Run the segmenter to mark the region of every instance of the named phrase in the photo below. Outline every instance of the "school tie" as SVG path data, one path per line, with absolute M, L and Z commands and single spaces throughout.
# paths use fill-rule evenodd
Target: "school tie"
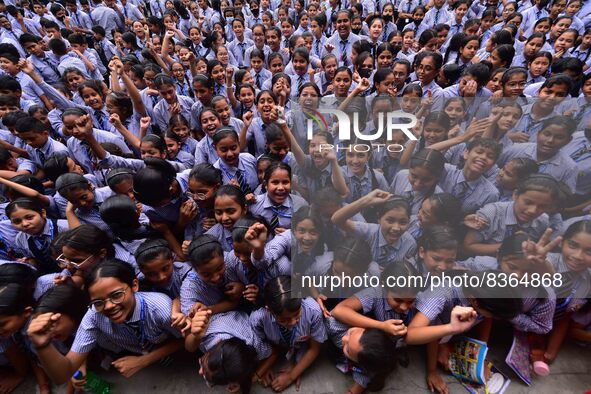
M 578 150 L 574 151 L 570 156 L 575 162 L 579 162 L 584 160 L 591 156 L 591 151 L 590 147 L 583 143 Z
M 244 194 L 248 194 L 252 192 L 249 185 L 246 180 L 245 176 L 244 171 L 243 171 L 239 169 L 236 172 L 236 178 L 240 188 L 243 192 Z
M 347 50 L 348 40 L 341 40 L 341 59 L 340 59 L 343 63 L 344 66 L 348 66 L 347 54 Z
M 285 38 L 284 41 L 284 48 L 289 48 L 289 39 Z
M 41 58 L 41 61 L 45 63 L 48 66 L 59 76 L 61 76 L 61 75 L 58 69 L 48 57 L 43 57 L 45 58 Z
M 43 164 L 45 163 L 46 157 L 44 153 L 41 149 L 36 149 L 37 154 L 40 162 Z
M 591 103 L 587 103 L 580 107 L 580 109 L 577 113 L 574 118 L 573 118 L 577 125 L 581 122 L 586 113 L 587 109 L 588 109 L 591 107 Z
M 388 25 L 385 25 L 383 31 L 382 37 L 382 41 L 387 41 L 388 33 Z
M 506 228 L 504 239 L 505 239 L 512 236 L 516 233 L 521 229 L 519 225 L 515 224 L 513 225 L 507 225 Z
M 125 6 L 121 7 L 123 8 L 123 13 L 126 19 L 128 18 L 128 12 Z
M 298 83 L 297 94 L 300 94 L 302 85 L 304 84 L 304 77 L 303 75 L 298 77 Z
M 42 274 L 57 272 L 59 269 L 56 262 L 52 257 L 50 253 L 50 249 L 51 237 L 44 234 L 39 236 L 33 236 L 28 238 L 27 243 L 32 254 L 37 261 L 39 265 L 39 272 Z
M 280 333 L 282 338 L 286 344 L 290 347 L 291 347 L 291 345 L 292 333 L 295 328 L 289 329 L 283 326 L 279 325 Z
M 353 201 L 357 200 L 362 197 L 363 193 L 363 186 L 361 180 L 357 177 L 352 177 L 351 180 L 351 201 Z
M 273 212 L 274 214 L 271 220 L 270 225 L 271 231 L 274 231 L 279 225 L 279 213 L 282 212 L 283 205 L 277 205 L 273 206 Z
M 87 155 L 91 163 L 91 167 L 93 171 L 97 169 L 97 164 L 96 162 L 94 153 L 89 145 L 86 141 L 82 141 L 84 142 L 81 142 L 81 146 Z
M 256 73 L 255 80 L 256 86 L 259 88 L 257 89 L 262 89 L 262 87 L 260 73 Z
M 149 96 L 152 102 L 153 106 L 154 108 L 158 102 L 158 96 L 156 95 L 152 95 L 150 96 Z
M 241 62 L 244 63 L 245 51 L 245 45 L 247 44 L 243 43 L 239 43 L 238 45 L 239 45 L 241 52 L 242 57 Z
M 315 51 L 317 56 L 320 56 L 320 41 L 318 38 L 315 43 Z
M 381 266 L 385 266 L 388 262 L 393 251 L 394 251 L 394 247 L 391 245 L 386 245 L 381 248 L 381 252 L 378 258 L 378 259 L 377 263 Z
M 462 181 L 454 186 L 452 190 L 452 193 L 457 199 L 462 200 L 465 198 L 467 193 L 469 189 L 469 185 L 466 181 Z
M 102 111 L 100 110 L 95 110 L 94 113 L 96 120 L 98 124 L 98 128 L 105 130 L 105 122 L 104 124 L 105 117 Z
M 541 10 L 539 8 L 536 12 L 536 19 L 540 19 L 541 14 Z
M 435 17 L 435 21 L 434 25 L 437 25 L 438 23 L 440 12 L 442 10 L 438 9 L 436 12 Z
M 407 14 L 410 13 L 411 8 L 412 4 L 412 2 L 413 1 L 409 0 L 407 4 L 407 8 L 406 12 Z

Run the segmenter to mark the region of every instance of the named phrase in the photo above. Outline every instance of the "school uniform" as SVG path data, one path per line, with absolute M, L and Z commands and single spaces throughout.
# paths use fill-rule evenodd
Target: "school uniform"
M 342 338 L 347 334 L 350 327 L 330 316 L 325 322 L 327 333 L 332 343 L 339 351 L 336 357 L 335 363 L 338 370 L 345 374 L 351 374 L 354 381 L 356 383 L 365 389 L 370 385 L 372 377 L 371 373 L 360 368 L 351 360 L 346 357 L 342 351 L 343 347 Z
M 549 262 L 557 273 L 561 273 L 562 286 L 554 289 L 556 294 L 557 302 L 554 317 L 555 320 L 567 313 L 571 313 L 577 311 L 588 301 L 589 291 L 591 291 L 591 273 L 587 268 L 580 271 L 574 271 L 569 268 L 564 259 L 562 253 L 548 253 L 546 260 Z
M 312 195 L 319 190 L 326 187 L 333 187 L 332 180 L 332 166 L 330 162 L 322 169 L 318 169 L 314 164 L 310 156 L 307 154 L 304 164 L 298 170 L 298 178 L 300 185 L 308 191 L 308 195 Z
M 523 332 L 529 332 L 537 334 L 546 334 L 550 332 L 553 326 L 553 317 L 555 312 L 556 302 L 556 297 L 552 288 L 541 288 L 528 287 L 521 289 L 524 292 L 521 294 L 522 302 L 522 312 L 510 320 L 514 328 Z
M 260 156 L 266 152 L 266 138 L 265 131 L 268 125 L 263 122 L 262 118 L 258 117 L 255 117 L 247 130 L 246 137 L 248 143 L 249 151 L 253 156 Z M 241 130 L 237 130 L 238 133 Z
M 427 11 L 422 22 L 423 25 L 427 26 L 427 28 L 434 28 L 437 24 L 446 22 L 451 19 L 454 19 L 454 15 L 447 10 L 442 7 L 442 8 L 433 7 Z
M 232 338 L 236 338 L 240 339 L 256 350 L 257 360 L 262 360 L 269 357 L 272 351 L 271 347 L 257 335 L 250 325 L 249 317 L 246 313 L 237 311 L 229 311 L 212 315 L 209 319 L 207 329 L 199 344 L 199 349 L 204 353 L 210 351 L 220 342 Z
M 77 217 L 82 223 L 86 224 L 90 224 L 100 228 L 105 231 L 111 233 L 111 229 L 102 219 L 99 212 L 99 206 L 108 198 L 115 194 L 109 187 L 101 187 L 93 190 L 94 196 L 94 206 L 87 208 L 76 208 L 75 212 Z
M 51 255 L 50 244 L 57 235 L 70 229 L 66 220 L 53 220 L 47 219 L 44 227 L 42 231 L 39 235 L 30 235 L 24 232 L 20 231 L 15 235 L 14 242 L 14 248 L 20 251 L 24 256 L 36 259 L 41 273 L 54 272 L 58 270 L 57 264 Z
M 414 255 L 416 251 L 416 243 L 412 236 L 406 232 L 402 234 L 395 244 L 388 244 L 385 239 L 380 225 L 375 223 L 370 223 L 354 222 L 354 236 L 359 237 L 369 243 L 372 250 L 372 259 L 383 268 L 393 262 L 402 261 Z
M 510 159 L 517 157 L 525 157 L 530 158 L 538 163 L 539 167 L 539 172 L 553 176 L 556 180 L 564 182 L 574 192 L 576 189 L 576 185 L 578 173 L 577 166 L 573 159 L 570 158 L 562 149 L 549 159 L 543 161 L 539 161 L 537 155 L 537 143 L 522 143 L 515 144 L 503 151 L 497 162 L 500 167 L 504 166 Z
M 158 94 L 154 95 L 149 95 L 148 93 L 149 87 L 144 89 L 140 91 L 140 96 L 144 105 L 146 109 L 147 115 L 151 117 L 152 118 L 154 118 L 154 108 L 158 103 L 161 99 L 162 98 Z
M 170 105 L 164 100 L 160 100 L 153 109 L 154 115 L 153 123 L 156 123 L 161 131 L 167 130 L 169 124 L 170 116 L 171 118 Z M 191 110 L 194 103 L 193 99 L 187 96 L 177 95 L 177 102 L 179 103 L 181 110 L 180 114 L 184 116 L 187 120 L 191 119 Z
M 255 88 L 261 90 L 264 83 L 268 80 L 272 78 L 272 73 L 268 70 L 264 68 L 263 68 L 258 72 L 253 69 L 250 70 L 250 73 L 253 78 Z
M 106 185 L 106 171 L 100 168 L 98 159 L 86 141 L 80 140 L 74 137 L 67 139 L 67 147 L 70 155 L 84 170 L 87 173 L 95 175 L 101 186 Z M 112 143 L 119 147 L 124 154 L 131 153 L 131 151 L 122 138 L 107 131 L 96 129 L 93 128 L 93 135 L 97 142 L 101 143 Z
M 488 203 L 497 201 L 499 196 L 498 191 L 494 185 L 483 176 L 473 181 L 467 181 L 464 177 L 463 171 L 455 166 L 446 163 L 440 180 L 438 184 L 440 188 L 444 191 L 452 194 L 462 202 L 462 211 L 467 214 L 472 213 L 484 205 Z
M 490 203 L 478 210 L 476 214 L 489 222 L 488 226 L 482 229 L 476 231 L 479 242 L 494 243 L 500 243 L 505 239 L 513 235 L 519 231 L 523 231 L 534 240 L 538 240 L 549 225 L 548 214 L 543 214 L 528 223 L 519 223 L 514 212 L 514 201 L 508 202 L 498 202 Z
M 131 159 L 111 154 L 107 152 L 107 154 L 104 159 L 100 160 L 98 163 L 99 167 L 104 169 L 123 168 L 127 168 L 137 172 L 138 171 L 146 167 L 144 160 L 138 159 Z M 185 171 L 187 169 L 182 163 L 174 161 L 167 160 L 174 168 L 177 173 Z
M 322 57 L 330 53 L 334 54 L 337 58 L 339 66 L 343 66 L 352 67 L 351 58 L 351 54 L 353 43 L 357 42 L 361 38 L 352 32 L 351 31 L 346 39 L 341 38 L 338 32 L 332 35 L 327 41 L 326 44 L 331 44 L 334 48 L 332 52 L 328 52 L 325 47 L 322 52 Z
M 173 269 L 170 280 L 163 286 L 158 285 L 151 283 L 145 279 L 142 273 L 137 277 L 140 281 L 140 287 L 146 291 L 156 292 L 165 294 L 173 300 L 180 296 L 181 285 L 191 271 L 191 267 L 189 263 L 175 262 L 173 264 Z
M 90 14 L 90 17 L 94 24 L 98 24 L 104 28 L 106 33 L 105 35 L 106 39 L 111 40 L 112 38 L 112 31 L 118 28 L 125 29 L 124 23 L 123 22 L 116 11 L 102 4 L 99 4 L 94 7 Z
M 188 182 L 188 174 L 185 170 L 185 172 L 177 174 L 176 179 L 180 187 L 179 195 L 171 200 L 170 202 L 163 206 L 155 207 L 144 205 L 144 212 L 150 221 L 170 223 L 177 223 L 180 213 L 180 206 L 189 198 L 185 195 L 189 189 Z
M 62 152 L 67 153 L 68 149 L 61 143 L 55 140 L 48 136 L 46 143 L 42 147 L 38 148 L 34 148 L 29 145 L 25 145 L 25 149 L 29 156 L 29 160 L 35 164 L 38 168 L 42 168 L 45 164 L 46 159 L 52 155 L 58 152 Z
M 222 172 L 222 179 L 224 184 L 228 184 L 230 181 L 235 180 L 237 181 L 242 191 L 246 194 L 250 193 L 255 190 L 259 183 L 257 174 L 256 159 L 250 153 L 240 153 L 238 167 L 230 167 L 219 158 L 213 165 L 216 168 L 220 169 Z
M 261 195 L 257 196 L 257 200 L 253 205 L 249 206 L 249 211 L 254 215 L 263 217 L 270 225 L 272 229 L 279 228 L 284 228 L 286 229 L 291 227 L 291 219 L 293 212 L 297 212 L 300 208 L 308 206 L 308 202 L 303 198 L 296 195 L 290 194 L 282 204 L 277 204 L 270 200 L 268 193 L 266 193 Z
M 171 327 L 171 320 L 172 300 L 165 294 L 137 292 L 135 296 L 135 307 L 129 320 L 121 324 L 114 324 L 104 315 L 89 309 L 86 313 L 77 331 L 71 351 L 77 353 L 88 353 L 96 347 L 99 341 L 108 343 L 117 349 L 138 354 L 142 354 L 171 338 L 181 338 L 180 332 Z
M 461 261 L 457 261 L 456 264 L 457 267 L 465 268 L 471 271 L 481 272 L 491 270 L 498 270 L 500 269 L 498 261 L 495 257 L 489 256 L 474 256 Z
M 560 150 L 570 157 L 576 164 L 577 173 L 576 182 L 576 187 L 575 191 L 577 195 L 583 195 L 591 193 L 591 171 L 589 171 L 591 164 L 591 142 L 585 135 L 585 131 L 578 131 L 573 134 L 571 142 Z
M 28 59 L 33 65 L 44 81 L 51 84 L 55 84 L 61 80 L 61 75 L 58 69 L 58 63 L 51 51 L 45 52 L 43 57 L 39 57 L 35 55 L 30 55 Z
M 436 185 L 433 191 L 422 192 L 414 191 L 408 179 L 409 175 L 409 169 L 403 169 L 396 174 L 391 184 L 387 190 L 394 194 L 402 197 L 408 201 L 411 209 L 411 215 L 417 215 L 423 201 L 431 195 L 431 194 L 443 192 L 443 191 L 440 187 Z
M 345 181 L 350 192 L 344 200 L 346 203 L 350 203 L 368 194 L 374 189 L 387 190 L 388 186 L 383 174 L 366 165 L 363 175 L 360 177 L 356 175 L 350 170 L 348 166 L 342 166 L 341 169 Z
M 538 6 L 534 6 L 529 8 L 522 12 L 522 21 L 520 26 L 520 30 L 524 31 L 524 32 L 534 25 L 535 22 L 541 18 L 549 16 L 548 11 L 544 8 L 540 9 Z
M 230 252 L 233 250 L 232 237 L 232 230 L 226 230 L 221 223 L 217 223 L 204 233 L 207 235 L 211 235 L 215 237 L 221 243 L 222 249 L 226 252 Z
M 455 306 L 472 306 L 465 296 L 462 288 L 451 287 L 440 287 L 433 290 L 427 290 L 418 294 L 416 301 L 416 308 L 417 312 L 421 312 L 429 321 L 431 325 L 449 324 L 451 317 L 451 312 Z M 444 343 L 449 342 L 450 336 L 443 338 L 439 343 Z M 479 315 L 474 325 L 478 324 L 483 318 Z
M 213 145 L 213 142 L 209 136 L 205 135 L 197 144 L 196 149 L 194 153 L 196 163 L 205 163 L 214 164 L 219 158 Z
M 21 257 L 23 257 L 21 250 L 15 247 L 15 240 L 17 235 L 19 231 L 15 229 L 12 225 L 10 220 L 5 216 L 4 211 L 5 206 L 1 212 L 4 217 L 0 222 L 0 260 L 6 260 L 11 261 Z
M 215 284 L 209 283 L 204 281 L 195 270 L 191 270 L 183 281 L 180 290 L 180 296 L 181 310 L 183 314 L 188 315 L 193 305 L 198 302 L 210 306 L 219 303 L 225 299 L 226 286 L 230 283 L 237 282 L 241 282 L 238 272 L 239 268 L 236 260 L 228 259 L 225 253 L 224 257 L 225 267 L 224 277 L 219 283 Z
M 544 115 L 540 118 L 534 119 L 531 114 L 533 103 L 529 104 L 523 108 L 523 114 L 518 123 L 514 126 L 513 130 L 523 132 L 529 135 L 530 139 L 529 140 L 531 143 L 536 141 L 538 132 L 541 131 L 544 121 L 556 115 L 554 111 L 548 114 Z
M 378 288 L 369 287 L 371 288 L 364 289 L 356 293 L 355 296 L 359 301 L 362 306 L 362 314 L 366 316 L 371 316 L 376 320 L 381 321 L 385 321 L 394 319 L 398 320 L 402 320 L 405 325 L 408 326 L 415 314 L 412 308 L 407 314 L 402 314 L 394 311 L 387 301 L 386 292 L 383 288 L 376 287 Z
M 174 158 L 170 158 L 170 161 L 180 164 L 186 168 L 192 168 L 195 164 L 195 159 L 194 155 L 182 150 L 179 150 Z
M 251 314 L 249 320 L 252 328 L 257 336 L 271 345 L 289 349 L 286 358 L 299 362 L 307 350 L 310 340 L 320 343 L 324 343 L 327 339 L 327 335 L 323 320 L 322 312 L 318 304 L 312 298 L 308 297 L 302 300 L 301 305 L 301 315 L 294 327 L 289 329 L 279 325 L 270 311 L 265 308 L 258 309 Z
M 233 40 L 226 45 L 228 52 L 231 52 L 236 60 L 236 63 L 232 63 L 240 67 L 248 67 L 251 65 L 246 63 L 245 62 L 246 49 L 254 45 L 254 41 L 245 37 L 244 36 L 243 41 L 239 41 L 237 38 Z

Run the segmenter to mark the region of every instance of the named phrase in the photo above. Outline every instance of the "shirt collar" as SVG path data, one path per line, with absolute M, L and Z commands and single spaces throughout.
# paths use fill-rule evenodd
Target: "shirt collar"
M 130 319 L 125 322 L 128 323 L 136 322 L 140 321 L 141 315 L 141 302 L 139 296 L 137 296 L 137 293 L 134 293 L 135 301 L 135 305 L 133 313 Z

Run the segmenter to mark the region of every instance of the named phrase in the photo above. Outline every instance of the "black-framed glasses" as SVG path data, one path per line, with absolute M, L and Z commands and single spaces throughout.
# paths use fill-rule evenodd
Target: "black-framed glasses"
M 129 287 L 127 287 L 124 289 L 118 290 L 110 294 L 111 295 L 104 299 L 93 300 L 89 305 L 89 308 L 96 312 L 102 312 L 104 309 L 107 302 L 110 302 L 117 305 L 122 303 L 125 298 L 126 292 Z

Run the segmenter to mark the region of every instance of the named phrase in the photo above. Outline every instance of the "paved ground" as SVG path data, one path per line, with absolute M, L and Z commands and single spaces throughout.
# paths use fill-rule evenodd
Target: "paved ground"
M 517 378 L 503 362 L 510 345 L 508 338 L 503 338 L 498 342 L 491 345 L 490 357 L 495 365 L 509 375 L 512 381 L 506 393 L 567 394 L 581 394 L 591 389 L 591 348 L 583 348 L 573 343 L 566 343 L 557 360 L 551 367 L 551 376 L 544 378 L 537 378 L 529 388 Z M 103 377 L 112 383 L 112 393 L 135 393 L 142 394 L 155 392 L 166 393 L 225 393 L 224 389 L 220 387 L 208 389 L 203 380 L 198 374 L 195 357 L 179 357 L 169 366 L 165 368 L 157 366 L 145 370 L 128 380 L 113 372 L 100 373 Z M 323 356 L 304 377 L 299 393 L 309 394 L 344 393 L 352 382 L 351 378 L 343 375 Z M 424 378 L 424 353 L 420 347 L 410 351 L 411 363 L 407 369 L 400 368 L 391 375 L 387 382 L 384 393 L 429 393 Z M 468 393 L 452 376 L 446 378 L 450 387 L 450 393 Z M 20 386 L 16 392 L 21 393 L 35 393 L 35 386 L 32 379 Z M 253 392 L 257 394 L 271 391 L 256 386 Z M 297 391 L 292 387 L 284 392 L 292 394 Z M 59 388 L 56 392 L 63 392 Z

